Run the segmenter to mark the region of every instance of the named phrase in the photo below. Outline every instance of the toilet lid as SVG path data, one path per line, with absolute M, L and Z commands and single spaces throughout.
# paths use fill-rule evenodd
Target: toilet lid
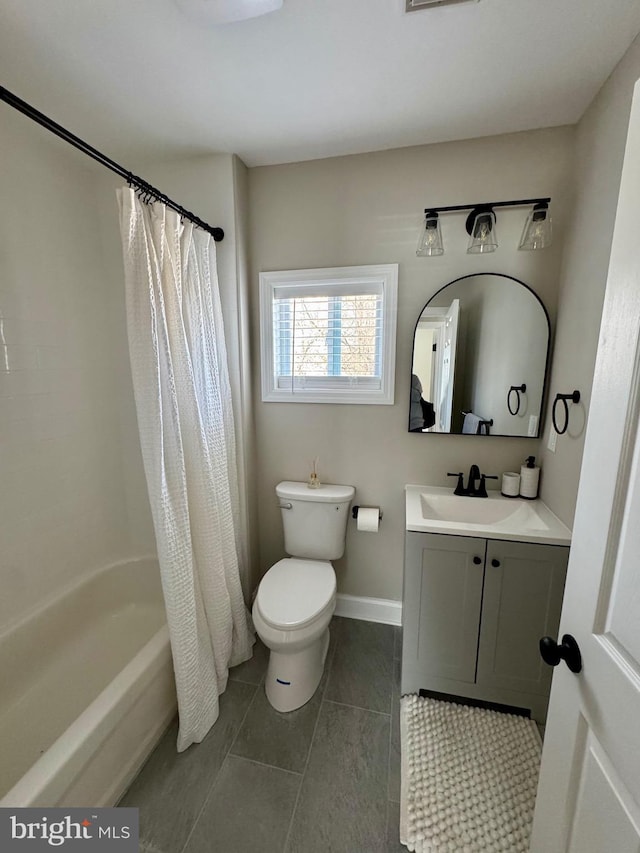
M 274 627 L 290 628 L 301 627 L 310 622 L 327 607 L 336 590 L 336 580 L 333 568 L 330 562 L 287 558 L 280 561 L 270 568 L 261 581 L 256 600 L 263 618 Z

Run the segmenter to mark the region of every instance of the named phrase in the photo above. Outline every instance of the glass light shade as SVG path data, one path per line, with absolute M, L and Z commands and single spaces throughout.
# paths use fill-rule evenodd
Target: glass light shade
M 425 215 L 425 221 L 420 236 L 416 252 L 416 256 L 423 257 L 439 256 L 444 253 L 439 217 L 436 212 L 427 212 Z
M 519 250 L 528 250 L 532 251 L 545 248 L 551 245 L 552 237 L 552 223 L 550 214 L 546 204 L 539 203 L 535 205 L 528 215 L 525 224 L 519 246 Z
M 496 227 L 496 220 L 494 210 L 482 210 L 477 213 L 474 218 L 467 253 L 474 254 L 487 253 L 494 252 L 498 246 Z

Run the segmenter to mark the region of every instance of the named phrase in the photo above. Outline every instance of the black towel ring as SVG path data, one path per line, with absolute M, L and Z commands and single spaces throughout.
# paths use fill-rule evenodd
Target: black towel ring
M 507 396 L 507 405 L 509 412 L 512 416 L 515 416 L 519 413 L 521 405 L 521 398 L 520 394 L 526 392 L 526 384 L 524 383 L 519 386 L 511 386 Z M 512 408 L 511 401 L 511 395 L 515 392 L 516 396 L 516 404 L 514 408 Z
M 552 421 L 554 429 L 558 435 L 563 435 L 567 431 L 569 419 L 569 413 L 568 400 L 570 400 L 574 403 L 578 403 L 580 400 L 580 393 L 578 390 L 574 390 L 571 394 L 564 394 L 558 393 L 555 398 L 552 410 Z M 562 403 L 564 410 L 564 423 L 562 429 L 559 428 L 556 415 L 557 407 L 559 403 Z

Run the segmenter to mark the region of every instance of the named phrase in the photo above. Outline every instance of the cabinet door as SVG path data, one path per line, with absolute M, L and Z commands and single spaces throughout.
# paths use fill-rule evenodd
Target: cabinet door
M 486 542 L 482 539 L 410 532 L 406 535 L 406 568 L 404 601 L 403 666 L 417 667 L 425 677 L 438 677 L 473 683 L 475 676 Z M 420 686 L 429 687 L 426 682 Z
M 539 652 L 539 640 L 544 635 L 557 636 L 569 549 L 565 547 L 498 541 L 488 541 L 478 660 L 477 683 L 481 685 L 546 695 L 550 689 L 552 669 L 542 661 Z

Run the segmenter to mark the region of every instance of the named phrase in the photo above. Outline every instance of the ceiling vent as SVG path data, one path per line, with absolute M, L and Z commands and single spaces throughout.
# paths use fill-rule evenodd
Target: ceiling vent
M 480 0 L 406 0 L 406 12 L 415 11 L 428 8 L 472 2 L 476 3 Z

